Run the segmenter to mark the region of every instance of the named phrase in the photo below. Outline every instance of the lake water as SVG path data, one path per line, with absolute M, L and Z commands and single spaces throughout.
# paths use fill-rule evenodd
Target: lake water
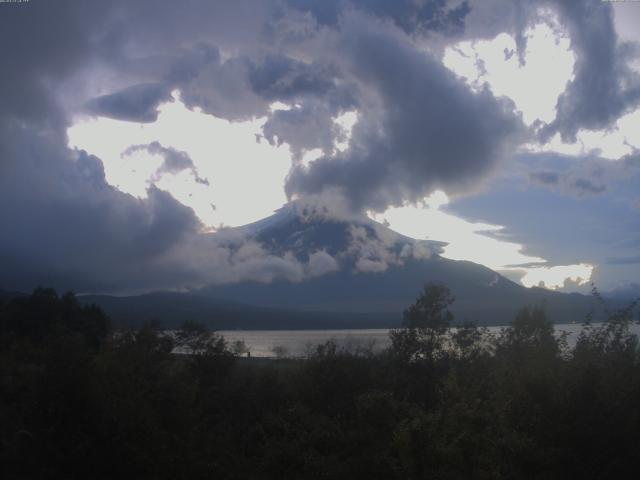
M 389 329 L 354 329 L 352 330 L 246 330 L 218 331 L 228 342 L 243 341 L 248 348 L 252 356 L 274 358 L 279 356 L 298 357 L 304 356 L 317 346 L 333 339 L 338 345 L 352 350 L 358 348 L 371 348 L 375 351 L 380 351 L 389 346 Z M 559 324 L 555 326 L 557 332 L 565 331 L 569 333 L 568 338 L 569 345 L 573 346 L 583 326 L 582 324 Z M 630 327 L 631 332 L 640 335 L 640 325 L 634 324 Z M 497 334 L 502 327 L 488 327 L 491 332 Z

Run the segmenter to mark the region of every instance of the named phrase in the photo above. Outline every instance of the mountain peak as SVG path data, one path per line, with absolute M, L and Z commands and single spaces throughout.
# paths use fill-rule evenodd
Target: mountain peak
M 261 244 L 266 250 L 275 255 L 293 254 L 299 261 L 307 261 L 316 252 L 323 252 L 335 258 L 343 267 L 362 272 L 381 272 L 393 265 L 401 265 L 410 258 L 421 259 L 439 255 L 444 244 L 440 242 L 414 239 L 400 234 L 364 215 L 337 215 L 324 206 L 294 202 L 280 209 L 272 216 L 239 229 L 244 234 Z

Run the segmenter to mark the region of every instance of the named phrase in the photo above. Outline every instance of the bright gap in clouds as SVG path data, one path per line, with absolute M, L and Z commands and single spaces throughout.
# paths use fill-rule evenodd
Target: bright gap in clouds
M 464 79 L 473 90 L 478 91 L 486 84 L 496 96 L 506 96 L 513 100 L 527 125 L 532 125 L 537 119 L 549 124 L 555 118 L 557 100 L 573 76 L 575 56 L 571 50 L 569 37 L 563 32 L 552 12 L 543 11 L 544 22 L 531 27 L 523 33 L 527 39 L 527 47 L 524 55 L 525 65 L 520 65 L 514 37 L 504 32 L 490 40 L 465 41 L 446 48 L 443 60 L 445 66 Z M 574 156 L 593 153 L 605 158 L 614 160 L 631 153 L 634 148 L 640 148 L 640 109 L 619 118 L 614 128 L 604 131 L 579 130 L 576 143 L 563 143 L 558 134 L 544 145 L 533 143 L 521 147 L 525 152 L 554 152 Z
M 525 274 L 521 281 L 522 284 L 528 287 L 535 286 L 543 286 L 554 289 L 563 287 L 568 283 L 583 285 L 589 281 L 593 272 L 593 266 L 585 263 L 573 265 L 563 266 L 548 266 L 536 267 L 524 269 Z
M 445 193 L 438 191 L 423 200 L 422 205 L 405 205 L 401 207 L 393 207 L 380 214 L 369 212 L 369 216 L 376 221 L 388 222 L 390 228 L 400 233 L 416 239 L 428 239 L 448 242 L 442 256 L 454 260 L 466 260 L 478 263 L 512 276 L 524 275 L 520 282 L 526 286 L 543 286 L 554 289 L 563 287 L 566 281 L 570 281 L 581 286 L 590 280 L 593 269 L 592 265 L 584 264 L 560 266 L 543 265 L 534 267 L 528 266 L 533 263 L 540 264 L 547 263 L 544 258 L 528 255 L 522 252 L 523 246 L 516 243 L 500 240 L 486 234 L 498 235 L 504 227 L 496 225 L 470 222 L 442 211 L 441 207 L 450 202 Z
M 185 107 L 176 92 L 174 102 L 161 105 L 156 123 L 140 124 L 103 118 L 80 118 L 68 131 L 70 147 L 83 149 L 103 160 L 107 181 L 122 191 L 144 199 L 151 184 L 169 192 L 180 202 L 192 208 L 206 227 L 243 225 L 267 217 L 287 201 L 283 186 L 292 161 L 288 145 L 275 146 L 260 140 L 264 118 L 243 122 L 230 122 Z M 523 276 L 521 282 L 527 286 L 544 284 L 547 288 L 561 288 L 568 278 L 580 285 L 589 280 L 593 267 L 589 265 L 547 266 L 527 267 L 533 263 L 544 264 L 546 259 L 524 254 L 522 245 L 497 239 L 503 226 L 469 222 L 440 210 L 450 201 L 444 192 L 437 192 L 424 200 L 423 205 L 391 208 L 381 214 L 369 214 L 376 220 L 389 222 L 391 228 L 407 236 L 419 239 L 428 238 L 448 243 L 442 256 L 456 260 L 469 260 L 514 276 Z M 186 169 L 173 173 L 160 171 L 164 157 L 133 146 L 151 144 L 155 140 L 164 147 L 186 152 L 193 162 L 194 169 Z M 336 152 L 347 148 L 351 130 L 358 117 L 356 112 L 347 112 L 334 120 L 345 129 L 346 140 L 336 145 Z M 319 148 L 305 152 L 302 162 L 308 164 L 324 154 Z M 288 108 L 287 104 L 273 104 L 274 109 Z
M 580 130 L 577 134 L 575 144 L 563 143 L 558 133 L 546 144 L 542 145 L 534 143 L 522 146 L 524 151 L 535 152 L 555 152 L 567 155 L 578 156 L 592 153 L 609 160 L 616 160 L 631 153 L 636 149 L 640 148 L 640 108 L 619 118 L 611 129 L 604 131 Z
M 569 38 L 561 33 L 553 17 L 549 14 L 547 23 L 540 23 L 530 28 L 524 33 L 527 39 L 524 65 L 520 65 L 515 39 L 510 34 L 502 33 L 491 40 L 461 42 L 446 49 L 443 60 L 445 66 L 463 78 L 476 92 L 486 83 L 496 96 L 506 96 L 512 99 L 522 113 L 524 121 L 530 125 L 537 119 L 547 122 L 553 121 L 556 114 L 555 109 L 558 97 L 563 92 L 572 76 L 575 58 L 571 51 Z
M 262 138 L 262 127 L 266 119 L 260 118 L 242 122 L 232 122 L 185 107 L 177 91 L 173 93 L 174 101 L 160 106 L 158 118 L 155 123 L 141 124 L 105 118 L 79 118 L 67 131 L 70 148 L 82 149 L 102 159 L 107 182 L 122 191 L 140 198 L 146 198 L 148 188 L 152 184 L 170 193 L 183 204 L 192 208 L 204 225 L 211 228 L 221 226 L 240 226 L 265 218 L 286 203 L 284 184 L 291 165 L 291 155 L 287 145 L 272 145 Z M 150 154 L 141 148 L 130 150 L 132 146 L 146 145 L 158 141 L 163 146 L 186 152 L 194 163 L 195 171 L 187 169 L 175 173 L 158 171 L 164 160 L 160 154 Z M 347 149 L 353 127 L 357 120 L 357 111 L 348 111 L 333 119 L 344 130 L 344 138 L 335 144 L 336 151 Z M 324 155 L 320 149 L 305 152 L 303 162 L 307 163 Z M 289 109 L 289 105 L 275 101 L 270 110 Z
M 86 151 L 99 157 L 103 162 L 107 181 L 122 191 L 141 198 L 146 197 L 146 190 L 152 184 L 171 193 L 175 198 L 192 209 L 206 226 L 215 227 L 221 224 L 232 226 L 247 224 L 270 215 L 286 201 L 283 185 L 291 164 L 290 154 L 286 146 L 274 146 L 265 141 L 258 141 L 264 118 L 241 122 L 232 122 L 186 108 L 175 93 L 175 101 L 160 106 L 157 122 L 147 124 L 140 124 L 103 118 L 81 119 L 68 129 L 69 145 Z M 194 173 L 188 170 L 156 176 L 157 169 L 162 163 L 162 157 L 138 150 L 126 155 L 125 150 L 132 146 L 149 144 L 157 140 L 163 146 L 186 152 L 192 160 L 199 177 L 208 181 L 209 185 L 198 182 Z

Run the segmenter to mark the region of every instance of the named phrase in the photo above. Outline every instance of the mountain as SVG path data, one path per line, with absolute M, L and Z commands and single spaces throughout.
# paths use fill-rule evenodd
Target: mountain
M 640 284 L 636 283 L 629 283 L 609 291 L 605 293 L 605 297 L 612 299 L 623 300 L 621 301 L 631 302 L 640 299 Z
M 217 330 L 250 329 L 318 329 L 359 328 L 386 328 L 395 326 L 396 322 L 383 315 L 371 315 L 356 313 L 314 311 L 310 312 L 291 309 L 260 307 L 236 302 L 221 300 L 200 294 L 173 292 L 156 292 L 148 294 L 133 296 L 85 295 L 79 296 L 79 300 L 84 304 L 95 304 L 101 307 L 117 327 L 138 327 L 149 321 L 157 321 L 162 328 L 177 329 L 184 320 L 195 320 Z
M 378 328 L 399 326 L 404 309 L 414 302 L 426 282 L 439 282 L 449 286 L 456 300 L 452 309 L 458 322 L 469 320 L 479 324 L 496 325 L 509 323 L 524 305 L 543 305 L 552 320 L 559 323 L 579 322 L 598 307 L 594 298 L 576 294 L 567 294 L 539 288 L 526 288 L 479 264 L 442 258 L 442 242 L 418 240 L 404 236 L 366 217 L 337 216 L 322 208 L 304 207 L 293 204 L 256 223 L 212 234 L 222 243 L 228 238 L 261 245 L 260 252 L 289 260 L 303 267 L 304 277 L 288 278 L 277 277 L 274 281 L 246 281 L 213 285 L 188 292 L 158 292 L 135 296 L 82 295 L 80 301 L 100 305 L 118 326 L 136 326 L 147 320 L 158 320 L 166 328 L 176 328 L 184 319 L 198 320 L 215 329 L 293 329 Z M 610 309 L 624 305 L 621 297 L 608 300 Z M 18 295 L 0 292 L 0 298 Z
M 6 291 L 0 290 L 0 304 L 3 302 L 7 302 L 15 298 L 17 298 L 27 296 L 27 294 L 20 292 L 10 291 Z
M 250 281 L 210 286 L 199 291 L 202 295 L 264 307 L 292 309 L 311 312 L 315 311 L 369 314 L 374 313 L 396 323 L 400 321 L 402 311 L 414 301 L 424 282 L 440 282 L 446 284 L 457 298 L 453 308 L 457 320 L 471 320 L 481 324 L 504 324 L 510 322 L 518 310 L 528 304 L 544 305 L 550 317 L 557 322 L 581 321 L 595 306 L 592 298 L 577 294 L 566 294 L 539 288 L 526 288 L 481 265 L 466 261 L 449 260 L 440 255 L 443 243 L 417 240 L 403 236 L 368 218 L 337 218 L 326 211 L 294 205 L 281 210 L 270 217 L 237 230 L 262 244 L 268 251 L 278 255 L 289 254 L 301 262 L 309 262 L 314 253 L 321 252 L 331 256 L 340 267 L 334 271 L 301 281 L 276 280 L 269 283 Z

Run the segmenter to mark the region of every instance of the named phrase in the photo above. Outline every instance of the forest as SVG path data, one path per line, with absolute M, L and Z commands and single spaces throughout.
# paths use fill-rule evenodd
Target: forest
M 71 292 L 60 296 L 52 289 L 38 288 L 30 295 L 0 302 L 0 475 L 5 479 L 103 479 L 112 478 L 165 479 L 373 479 L 629 478 L 640 470 L 640 352 L 637 338 L 628 329 L 635 320 L 637 302 L 609 313 L 606 323 L 587 323 L 572 347 L 555 329 L 540 306 L 526 306 L 497 336 L 471 324 L 458 325 L 449 310 L 454 300 L 446 286 L 429 283 L 404 313 L 402 327 L 391 331 L 391 347 L 379 354 L 365 348 L 344 349 L 332 341 L 318 346 L 306 358 L 250 359 L 241 355 L 241 348 L 195 322 L 185 322 L 176 335 L 168 335 L 152 321 L 135 330 L 115 330 L 99 307 L 82 305 Z

